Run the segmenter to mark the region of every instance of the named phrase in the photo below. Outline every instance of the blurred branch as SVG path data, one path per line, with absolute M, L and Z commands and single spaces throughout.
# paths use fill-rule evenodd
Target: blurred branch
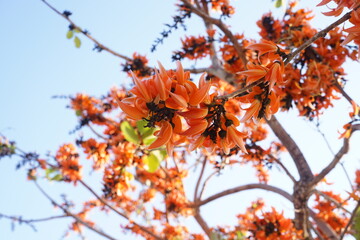
M 101 197 L 89 186 L 83 181 L 81 180 L 78 181 L 88 190 L 103 204 L 116 213 L 129 221 L 140 229 L 144 232 L 150 235 L 154 238 L 158 240 L 163 240 L 163 238 L 159 236 L 158 236 L 149 230 L 145 227 L 137 223 L 130 219 L 130 217 L 123 213 L 122 213 L 116 209 L 108 203 Z
M 92 226 L 88 223 L 84 221 L 76 215 L 70 212 L 70 211 L 60 204 L 59 204 L 46 193 L 37 182 L 37 181 L 34 180 L 33 182 L 40 191 L 52 204 L 53 205 L 61 209 L 66 215 L 71 217 L 73 218 L 79 223 L 83 225 L 89 229 L 110 240 L 116 240 L 116 239 L 105 233 L 103 231 L 96 228 Z
M 203 162 L 200 174 L 197 181 L 194 193 L 194 202 L 196 202 L 201 198 L 198 198 L 198 190 L 203 176 L 207 161 L 207 157 L 205 155 Z
M 292 181 L 294 184 L 296 181 L 296 180 L 292 174 L 290 172 L 280 160 L 274 156 L 271 155 L 276 163 L 284 170 L 286 174 Z
M 300 180 L 302 180 L 306 179 L 306 181 L 314 179 L 313 178 L 313 174 L 303 154 L 298 146 L 295 142 L 287 132 L 282 126 L 275 116 L 271 116 L 273 117 L 269 120 L 267 122 L 274 133 L 285 147 L 288 151 L 292 158 L 295 164 L 300 176 Z
M 355 102 L 347 93 L 344 89 L 339 83 L 338 81 L 334 81 L 334 85 L 341 93 L 351 105 L 354 101 Z
M 315 222 L 317 226 L 326 237 L 325 239 L 330 240 L 338 240 L 339 238 L 336 233 L 329 224 L 325 222 L 320 218 L 318 217 L 314 211 L 310 210 L 309 211 L 311 217 Z
M 218 170 L 214 172 L 207 177 L 202 186 L 202 188 L 199 195 L 198 199 L 200 200 L 202 197 L 207 185 L 211 178 L 217 174 L 218 172 L 219 174 L 219 170 Z
M 52 216 L 44 218 L 34 219 L 25 219 L 21 217 L 23 216 L 11 216 L 0 213 L 0 219 L 3 218 L 8 219 L 14 222 L 18 222 L 20 224 L 25 224 L 32 228 L 35 232 L 37 230 L 33 224 L 33 223 L 49 221 L 57 219 L 66 218 L 71 216 L 67 215 L 64 215 Z
M 335 199 L 328 195 L 318 190 L 314 190 L 314 194 L 315 193 L 322 196 L 322 197 L 328 201 L 329 201 L 335 204 L 337 208 L 339 208 L 348 213 L 352 213 L 342 206 L 345 204 L 339 202 Z
M 278 194 L 284 197 L 290 201 L 294 200 L 293 199 L 293 198 L 290 194 L 283 190 L 279 188 L 270 185 L 258 183 L 254 183 L 256 184 L 248 184 L 225 190 L 221 192 L 209 197 L 204 200 L 200 201 L 197 206 L 201 206 L 206 204 L 210 202 L 225 196 L 240 192 L 242 191 L 254 189 L 260 189 L 273 192 Z
M 343 145 L 338 152 L 334 157 L 334 158 L 329 164 L 329 165 L 324 168 L 313 180 L 311 184 L 314 185 L 315 185 L 319 182 L 338 164 L 341 159 L 349 150 L 349 143 L 351 135 L 349 138 L 344 138 L 343 143 Z M 359 130 L 360 130 L 360 124 L 355 124 L 357 125 L 352 125 L 351 132 L 351 134 L 356 131 Z

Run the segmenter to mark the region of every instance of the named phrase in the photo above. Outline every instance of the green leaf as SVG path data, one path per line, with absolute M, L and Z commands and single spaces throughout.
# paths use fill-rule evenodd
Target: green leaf
M 143 133 L 147 131 L 149 128 L 145 127 L 145 126 L 147 123 L 147 121 L 143 119 L 144 120 L 140 120 L 136 122 L 137 128 L 140 134 L 143 135 Z
M 136 131 L 135 130 L 130 124 L 128 121 L 125 121 L 121 123 L 120 128 L 126 140 L 133 143 L 138 144 L 139 144 L 139 138 Z
M 80 110 L 76 110 L 75 112 L 76 116 L 81 116 L 82 115 L 82 111 Z
M 153 143 L 157 138 L 156 136 L 152 135 L 149 136 L 145 138 L 143 138 L 143 144 L 145 145 L 149 145 Z
M 276 0 L 275 5 L 276 8 L 281 8 L 279 7 L 283 6 L 285 1 L 283 0 Z
M 137 121 L 137 128 L 143 139 L 147 138 L 149 136 L 153 136 L 151 135 L 155 132 L 156 128 L 144 127 L 146 126 L 148 122 L 147 121 L 143 119 L 144 120 Z
M 62 175 L 61 174 L 57 174 L 50 179 L 50 180 L 55 181 L 62 181 L 63 179 Z
M 45 174 L 47 179 L 48 179 L 52 178 L 49 176 L 54 173 L 55 171 L 56 173 L 56 169 L 52 168 L 49 168 L 45 170 Z
M 360 208 L 358 208 L 356 213 L 355 216 L 353 224 L 353 228 L 354 232 L 353 237 L 354 235 L 355 239 L 360 239 Z
M 74 35 L 74 32 L 71 30 L 69 30 L 66 35 L 67 39 L 71 39 Z
M 241 240 L 245 239 L 245 235 L 240 231 L 238 231 L 236 232 L 237 238 L 237 240 Z
M 62 176 L 59 172 L 58 169 L 50 168 L 49 168 L 45 170 L 45 175 L 46 179 L 47 179 L 51 181 L 62 181 L 63 177 Z
M 161 155 L 159 150 L 157 150 L 150 152 L 151 153 L 147 156 L 145 156 L 144 161 L 147 167 L 148 172 L 153 173 L 159 168 L 161 161 L 162 160 Z
M 76 48 L 80 48 L 81 44 L 81 40 L 76 36 L 74 39 L 75 46 Z

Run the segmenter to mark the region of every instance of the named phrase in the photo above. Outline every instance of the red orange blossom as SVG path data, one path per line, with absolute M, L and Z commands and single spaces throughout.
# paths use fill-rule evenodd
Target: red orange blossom
M 166 71 L 163 66 L 159 63 L 159 70 L 155 70 L 155 75 L 145 79 L 139 79 L 134 75 L 132 75 L 135 85 L 130 91 L 134 95 L 118 102 L 121 109 L 131 118 L 135 120 L 145 119 L 148 122 L 147 127 L 158 127 L 161 129 L 154 133 L 157 138 L 147 149 L 158 148 L 165 145 L 170 156 L 174 146 L 183 143 L 190 143 L 190 150 L 203 146 L 207 148 L 211 151 L 216 147 L 223 149 L 225 153 L 229 152 L 231 148 L 238 146 L 244 153 L 246 151 L 243 139 L 247 135 L 237 130 L 240 123 L 238 119 L 232 114 L 226 112 L 222 102 L 218 102 L 214 98 L 218 94 L 215 92 L 210 94 L 211 80 L 206 78 L 206 74 L 201 75 L 198 86 L 194 82 L 190 81 L 190 72 L 184 72 L 181 62 L 177 62 L 177 70 Z

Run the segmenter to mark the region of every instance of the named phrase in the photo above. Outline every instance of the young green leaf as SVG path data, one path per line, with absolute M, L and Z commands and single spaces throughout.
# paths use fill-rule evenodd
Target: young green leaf
M 69 30 L 66 35 L 67 39 L 71 39 L 74 35 L 74 32 L 71 30 Z
M 61 174 L 57 174 L 50 179 L 50 180 L 55 181 L 62 181 L 63 178 Z
M 146 164 L 147 168 L 147 170 L 151 173 L 153 173 L 159 168 L 160 164 L 161 161 L 158 158 L 152 151 L 149 155 L 144 157 L 144 163 Z
M 75 46 L 76 48 L 80 48 L 81 44 L 81 40 L 76 36 L 74 39 Z
M 144 138 L 143 139 L 143 144 L 147 146 L 148 145 L 152 144 L 157 138 L 157 137 L 153 135 L 150 135 Z
M 121 123 L 120 128 L 126 140 L 133 143 L 138 144 L 139 144 L 139 139 L 138 135 L 136 131 L 130 124 L 128 121 L 125 121 Z
M 153 128 L 145 127 L 146 126 L 148 122 L 145 120 L 139 120 L 141 121 L 137 121 L 137 128 L 143 139 L 143 140 L 149 136 L 153 136 L 152 135 L 155 131 L 157 129 Z
M 285 1 L 283 0 L 276 0 L 275 5 L 276 8 L 279 8 L 283 6 Z

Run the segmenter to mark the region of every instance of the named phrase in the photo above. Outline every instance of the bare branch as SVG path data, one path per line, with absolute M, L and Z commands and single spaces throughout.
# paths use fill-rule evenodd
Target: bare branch
M 296 181 L 296 180 L 292 174 L 290 172 L 281 161 L 277 158 L 271 155 L 276 163 L 284 170 L 286 174 L 292 181 L 294 184 Z
M 212 177 L 216 175 L 219 171 L 218 170 L 214 172 L 207 177 L 202 186 L 202 188 L 199 195 L 198 199 L 201 199 L 208 183 Z
M 312 183 L 312 185 L 314 185 L 321 181 L 330 171 L 334 169 L 334 167 L 338 164 L 341 159 L 349 150 L 349 143 L 351 135 L 350 136 L 349 138 L 344 138 L 343 143 L 343 145 L 338 152 L 334 157 L 334 159 L 330 162 L 328 166 L 327 166 L 316 176 L 315 177 Z M 357 125 L 352 125 L 352 128 L 351 133 L 356 132 L 354 131 L 360 130 L 360 124 L 355 124 Z
M 59 204 L 46 193 L 36 181 L 33 181 L 42 194 L 55 206 L 59 208 L 67 215 L 73 218 L 79 223 L 83 225 L 89 229 L 110 240 L 116 240 L 116 239 L 107 234 L 100 230 L 92 226 L 74 214 L 70 212 L 70 211 L 60 204 Z
M 351 105 L 354 101 L 347 93 L 339 83 L 338 81 L 335 81 L 334 85 L 341 93 L 346 99 Z
M 207 161 L 207 157 L 205 155 L 205 158 L 204 158 L 200 174 L 197 181 L 194 193 L 194 202 L 197 202 L 199 198 L 198 197 L 198 190 L 202 179 L 202 175 L 203 176 Z
M 313 178 L 313 174 L 304 156 L 299 147 L 278 121 L 275 116 L 271 116 L 273 117 L 269 120 L 267 122 L 272 130 L 282 143 L 288 151 L 292 158 L 295 163 L 295 164 L 300 176 L 301 181 L 302 180 L 306 179 L 306 181 L 312 180 Z
M 200 214 L 200 211 L 197 207 L 194 217 L 195 219 L 198 223 L 209 238 L 210 240 L 212 237 L 212 233 L 209 227 L 206 222 L 202 217 Z
M 204 205 L 210 202 L 225 196 L 243 191 L 247 190 L 256 189 L 260 189 L 273 192 L 278 194 L 284 197 L 290 201 L 294 200 L 293 199 L 293 198 L 290 194 L 283 190 L 274 186 L 268 185 L 266 184 L 257 183 L 253 184 L 248 184 L 229 189 L 221 192 L 209 197 L 204 200 L 201 201 L 197 204 L 200 206 Z
M 102 198 L 89 186 L 83 181 L 81 180 L 78 181 L 88 190 L 103 204 L 119 215 L 128 220 L 132 222 L 132 224 L 133 224 L 140 228 L 140 229 L 153 237 L 158 240 L 163 240 L 163 238 L 159 236 L 158 236 L 149 230 L 145 227 L 139 224 L 138 224 L 129 218 L 126 214 L 122 213 L 116 209 L 108 203 Z

